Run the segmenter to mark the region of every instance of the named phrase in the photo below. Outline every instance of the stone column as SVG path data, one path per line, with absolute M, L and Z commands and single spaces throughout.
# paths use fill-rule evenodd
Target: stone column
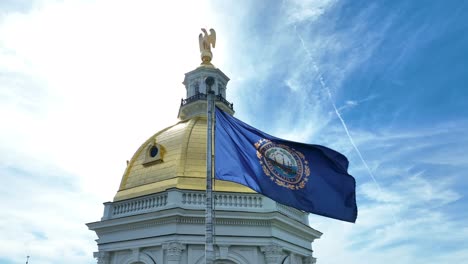
M 164 244 L 163 243 L 163 248 L 166 252 L 166 254 L 167 264 L 179 264 L 181 259 L 183 249 L 184 251 L 186 246 L 178 242 L 169 242 Z
M 272 244 L 267 246 L 261 247 L 261 251 L 263 252 L 265 256 L 265 260 L 267 264 L 279 264 L 282 259 L 284 256 L 282 248 L 278 245 L 274 244 Z
M 289 255 L 290 260 L 289 263 L 292 264 L 302 264 L 302 259 L 296 254 L 291 252 Z
M 110 253 L 108 252 L 102 251 L 98 251 L 100 252 L 94 252 L 93 256 L 97 259 L 97 264 L 110 264 Z
M 315 258 L 311 256 L 307 256 L 309 257 L 304 257 L 303 259 L 303 263 L 306 264 L 315 264 L 316 262 L 316 258 Z

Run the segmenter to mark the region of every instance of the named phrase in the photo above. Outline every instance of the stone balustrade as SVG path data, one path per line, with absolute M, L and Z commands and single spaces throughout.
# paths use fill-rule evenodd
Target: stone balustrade
M 205 209 L 205 192 L 199 191 L 195 191 L 172 189 L 165 192 L 141 197 L 122 201 L 112 202 L 105 203 L 104 215 L 102 220 L 113 219 L 128 216 L 159 211 L 164 209 L 177 208 L 182 208 L 200 210 Z M 214 192 L 214 198 L 215 204 L 214 206 L 215 210 L 224 211 L 222 210 L 235 211 L 264 212 L 279 212 L 291 218 L 303 223 L 308 223 L 307 214 L 299 210 L 277 203 L 259 194 L 253 193 L 230 193 Z
M 117 202 L 112 204 L 112 218 L 125 216 L 134 214 L 147 212 L 156 210 L 167 205 L 167 193 L 161 193 L 163 194 L 158 194 L 129 200 L 125 201 Z
M 238 208 L 259 208 L 263 207 L 262 200 L 262 196 L 255 194 L 231 194 L 215 193 L 214 195 L 215 207 L 220 208 L 225 207 L 229 207 L 229 209 Z M 182 204 L 191 205 L 205 205 L 205 193 L 201 192 L 184 192 L 182 195 Z

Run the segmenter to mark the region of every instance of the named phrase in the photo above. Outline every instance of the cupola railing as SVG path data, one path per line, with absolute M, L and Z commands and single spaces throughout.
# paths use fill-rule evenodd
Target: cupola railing
M 198 93 L 186 99 L 181 99 L 181 106 L 184 106 L 193 102 L 200 100 L 207 100 L 207 95 L 203 93 Z M 215 101 L 217 101 L 221 102 L 232 110 L 233 110 L 233 103 L 231 103 L 225 99 L 222 95 L 219 94 L 215 96 Z

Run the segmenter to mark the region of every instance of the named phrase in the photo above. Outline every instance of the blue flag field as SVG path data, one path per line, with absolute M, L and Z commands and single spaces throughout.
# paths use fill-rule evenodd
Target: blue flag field
M 340 153 L 323 146 L 293 142 L 274 137 L 246 124 L 216 107 L 215 145 L 215 179 L 230 181 L 247 186 L 255 191 L 268 197 L 277 202 L 311 213 L 349 222 L 355 222 L 357 217 L 357 207 L 355 197 L 355 179 L 347 173 L 348 161 L 346 157 Z

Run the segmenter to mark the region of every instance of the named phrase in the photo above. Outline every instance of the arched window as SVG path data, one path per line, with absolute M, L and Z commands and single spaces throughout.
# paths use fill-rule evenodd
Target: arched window
M 216 259 L 215 264 L 236 264 L 236 263 L 230 260 L 217 260 Z
M 218 85 L 218 89 L 219 95 L 220 95 L 224 98 L 226 98 L 225 89 L 226 89 L 224 85 L 221 83 Z

